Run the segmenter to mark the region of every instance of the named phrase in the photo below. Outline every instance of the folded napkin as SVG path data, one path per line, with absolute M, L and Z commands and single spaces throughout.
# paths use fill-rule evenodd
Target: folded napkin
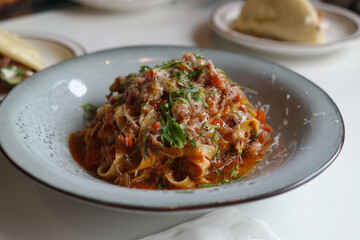
M 198 218 L 179 225 L 160 233 L 152 235 L 142 239 L 143 240 L 186 240 L 247 240 L 251 239 L 274 240 L 281 240 L 272 230 L 269 225 L 260 220 L 253 219 L 243 214 L 236 208 L 227 208 L 214 211 Z

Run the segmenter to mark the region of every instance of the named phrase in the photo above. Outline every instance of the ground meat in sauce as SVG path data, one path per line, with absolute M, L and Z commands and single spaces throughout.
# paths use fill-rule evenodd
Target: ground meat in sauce
M 256 165 L 263 156 L 270 141 L 269 134 L 272 130 L 263 119 L 265 112 L 254 108 L 249 102 L 238 85 L 232 82 L 222 70 L 217 69 L 211 61 L 198 54 L 184 53 L 182 59 L 175 59 L 156 67 L 142 66 L 138 73 L 132 73 L 125 77 L 118 77 L 110 87 L 110 93 L 107 97 L 108 103 L 98 108 L 96 116 L 82 132 L 70 134 L 70 148 L 74 157 L 82 166 L 96 175 L 121 186 L 151 189 L 168 189 L 208 187 L 240 180 Z M 261 121 L 257 118 L 261 115 Z

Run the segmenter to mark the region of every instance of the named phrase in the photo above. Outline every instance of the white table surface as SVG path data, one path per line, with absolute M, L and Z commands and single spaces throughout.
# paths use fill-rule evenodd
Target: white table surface
M 102 49 L 133 45 L 164 44 L 199 46 L 223 49 L 246 54 L 270 60 L 283 65 L 301 74 L 319 85 L 331 96 L 338 106 L 344 118 L 346 131 L 345 143 L 342 151 L 333 164 L 317 177 L 304 185 L 288 192 L 268 199 L 257 201 L 236 206 L 245 214 L 253 218 L 260 219 L 269 224 L 281 239 L 360 239 L 360 158 L 358 153 L 360 130 L 359 124 L 360 112 L 360 42 L 339 51 L 323 55 L 304 57 L 292 57 L 273 55 L 244 48 L 226 41 L 211 31 L 208 20 L 213 9 L 226 1 L 204 0 L 178 0 L 173 2 L 139 12 L 124 13 L 99 11 L 85 7 L 74 7 L 47 11 L 0 21 L 0 27 L 12 29 L 25 29 L 60 34 L 81 43 L 89 53 Z M 165 229 L 201 215 L 200 213 L 164 215 L 145 214 L 122 212 L 87 204 L 64 196 L 37 184 L 18 170 L 0 153 L 0 239 L 75 239 L 79 240 L 98 239 L 136 239 Z

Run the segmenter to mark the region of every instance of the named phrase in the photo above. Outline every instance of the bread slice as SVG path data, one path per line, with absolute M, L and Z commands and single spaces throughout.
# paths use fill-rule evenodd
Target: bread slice
M 31 44 L 25 40 L 14 34 L 4 29 L 0 28 L 0 52 L 1 54 L 9 57 L 13 60 L 33 70 L 37 71 L 42 70 L 45 66 L 39 53 L 37 49 Z

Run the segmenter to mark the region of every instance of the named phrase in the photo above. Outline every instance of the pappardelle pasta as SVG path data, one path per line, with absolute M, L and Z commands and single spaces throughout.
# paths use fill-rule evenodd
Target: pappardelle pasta
M 265 123 L 266 115 L 263 110 L 254 108 L 242 92 L 241 87 L 232 81 L 223 70 L 215 68 L 211 60 L 206 60 L 201 54 L 183 53 L 182 57 L 153 67 L 141 66 L 138 73 L 132 73 L 124 77 L 118 77 L 110 87 L 110 93 L 105 104 L 97 108 L 89 104 L 82 105 L 90 120 L 89 125 L 80 132 L 72 133 L 69 138 L 69 145 L 72 156 L 81 166 L 95 175 L 112 183 L 125 187 L 147 189 L 189 189 L 222 185 L 243 179 L 249 171 L 260 162 L 269 145 L 271 128 Z

